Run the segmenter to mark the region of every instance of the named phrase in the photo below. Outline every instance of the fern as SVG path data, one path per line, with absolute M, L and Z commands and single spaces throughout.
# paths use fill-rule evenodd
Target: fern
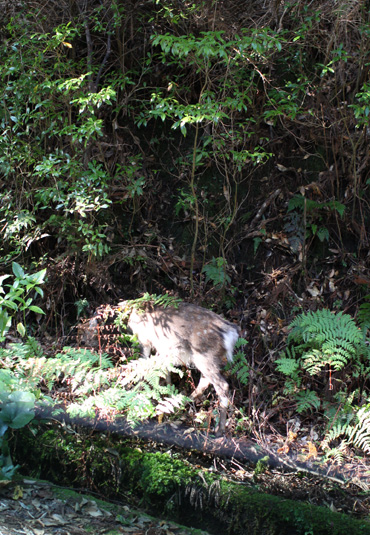
M 245 353 L 243 351 L 239 350 L 234 356 L 232 363 L 228 363 L 225 368 L 233 374 L 235 374 L 239 381 L 243 386 L 248 384 L 250 369 Z M 239 338 L 235 345 L 236 349 L 249 343 L 243 338 Z
M 288 377 L 285 383 L 285 394 L 293 396 L 297 403 L 298 412 L 316 409 L 320 406 L 319 398 L 314 392 L 308 391 L 296 392 L 300 389 L 305 374 L 312 376 L 317 376 L 327 367 L 335 371 L 342 370 L 351 363 L 351 374 L 359 374 L 367 370 L 368 364 L 369 349 L 366 344 L 362 333 L 351 316 L 341 313 L 335 314 L 326 309 L 300 314 L 290 325 L 291 331 L 287 340 L 287 348 L 276 361 L 278 371 Z
M 25 342 L 24 345 L 25 348 L 28 356 L 40 357 L 43 355 L 43 351 L 39 342 L 33 337 L 29 336 Z
M 293 358 L 288 358 L 283 356 L 278 359 L 274 362 L 277 366 L 278 371 L 289 377 L 290 377 L 294 378 L 297 374 L 299 370 L 299 364 L 297 360 Z
M 103 369 L 113 368 L 113 364 L 110 357 L 104 353 L 99 353 L 82 348 L 64 347 L 61 353 L 56 354 L 55 359 L 61 359 L 61 361 L 73 361 L 80 362 L 81 364 L 85 363 L 89 366 L 98 366 Z
M 329 364 L 335 370 L 342 370 L 349 362 L 359 360 L 367 351 L 361 331 L 356 325 L 352 317 L 341 312 L 335 314 L 326 309 L 314 312 L 302 313 L 289 325 L 292 330 L 288 337 L 287 344 L 295 346 L 295 352 L 301 356 L 302 367 L 311 375 L 316 375 Z
M 370 453 L 370 404 L 358 410 L 355 414 L 348 415 L 345 421 L 337 422 L 326 434 L 322 443 L 322 448 L 330 450 L 330 443 L 342 436 L 345 437 L 345 444 L 351 444 L 360 449 L 366 453 Z M 354 419 L 356 421 L 352 423 Z
M 344 461 L 344 451 L 347 446 L 347 442 L 346 441 L 342 441 L 340 445 L 336 448 L 332 448 L 326 453 L 325 458 L 328 459 L 332 459 L 333 462 L 339 465 L 342 465 Z
M 366 333 L 369 328 L 370 330 L 370 296 L 367 296 L 364 298 L 368 301 L 361 304 L 358 311 L 357 318 L 358 322 L 362 329 L 363 333 Z
M 68 411 L 71 415 L 90 416 L 94 415 L 96 410 L 101 411 L 105 414 L 114 414 L 123 412 L 130 423 L 134 424 L 144 419 L 149 418 L 161 413 L 173 413 L 176 409 L 183 408 L 189 399 L 178 393 L 173 385 L 161 385 L 161 380 L 166 378 L 170 370 L 182 375 L 180 370 L 171 365 L 169 366 L 161 359 L 152 358 L 135 360 L 125 367 L 124 374 L 116 379 L 115 384 L 107 374 L 108 370 L 104 370 L 100 368 L 85 370 L 86 381 L 82 381 L 83 368 L 78 368 L 74 373 L 74 382 L 79 385 L 72 390 L 79 399 L 68 407 Z M 80 364 L 85 367 L 86 362 Z M 86 394 L 91 394 L 87 399 Z
M 161 306 L 165 308 L 169 306 L 178 307 L 182 300 L 179 298 L 166 294 L 158 296 L 154 294 L 145 293 L 142 297 L 134 300 L 121 301 L 116 310 L 117 314 L 114 323 L 124 334 L 127 327 L 127 320 L 133 309 L 144 310 L 149 307 Z M 125 339 L 131 335 L 123 334 Z
M 288 378 L 285 382 L 284 386 L 283 393 L 286 396 L 296 395 L 301 385 L 301 378 L 295 379 L 295 380 Z
M 2 355 L 7 359 L 14 360 L 12 361 L 16 362 L 20 359 L 27 359 L 33 357 L 42 357 L 43 353 L 42 349 L 39 343 L 36 339 L 32 337 L 28 337 L 25 342 L 15 343 L 9 344 L 8 348 L 1 349 Z
M 173 413 L 175 409 L 183 409 L 187 401 L 186 397 L 179 393 L 175 394 L 175 393 L 169 397 L 166 397 L 160 401 L 156 408 L 156 413 L 159 414 L 164 414 L 162 413 L 168 414 Z
M 349 432 L 348 437 L 349 441 L 354 443 L 352 444 L 357 447 L 366 453 L 370 453 L 370 406 L 360 408 L 356 416 L 357 422 L 353 427 L 353 429 Z
M 280 358 L 275 361 L 278 371 L 290 378 L 285 381 L 284 394 L 286 395 L 295 394 L 300 386 L 302 381 L 300 374 L 300 367 L 299 360 L 296 355 L 294 346 L 290 347 L 287 347 L 285 353 L 282 353 Z
M 164 359 L 140 359 L 131 363 L 124 368 L 115 369 L 109 356 L 84 349 L 67 347 L 53 357 L 46 357 L 37 343 L 31 338 L 27 343 L 15 344 L 10 348 L 0 348 L 0 356 L 3 367 L 0 371 L 0 388 L 5 391 L 16 389 L 39 390 L 39 384 L 46 385 L 49 391 L 53 391 L 54 400 L 58 400 L 60 380 L 68 387 L 67 395 L 74 398 L 67 410 L 71 416 L 80 416 L 95 417 L 97 412 L 112 417 L 123 412 L 132 425 L 140 420 L 164 413 L 168 414 L 184 407 L 189 399 L 178 393 L 173 385 L 161 385 L 162 380 L 166 378 L 169 372 L 177 372 L 181 377 L 182 371 L 166 363 Z M 65 387 L 61 393 L 65 396 Z
M 321 401 L 315 392 L 308 390 L 297 393 L 296 396 L 297 408 L 297 412 L 302 413 L 308 411 L 317 410 L 320 406 Z

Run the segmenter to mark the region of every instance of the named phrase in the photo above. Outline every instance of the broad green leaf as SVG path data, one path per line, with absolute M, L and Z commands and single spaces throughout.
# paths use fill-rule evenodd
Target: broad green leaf
M 35 397 L 31 392 L 17 391 L 8 395 L 1 408 L 0 413 L 0 429 L 3 429 L 5 425 L 15 429 L 20 428 L 28 424 L 34 417 L 34 409 Z
M 20 279 L 25 277 L 25 274 L 23 269 L 18 263 L 14 262 L 12 264 L 12 270 L 15 276 Z
M 25 336 L 26 332 L 24 325 L 22 323 L 18 323 L 17 326 L 17 330 L 19 334 L 23 337 Z
M 30 311 L 40 314 L 45 314 L 45 313 L 40 307 L 33 305 L 32 304 L 29 308 Z

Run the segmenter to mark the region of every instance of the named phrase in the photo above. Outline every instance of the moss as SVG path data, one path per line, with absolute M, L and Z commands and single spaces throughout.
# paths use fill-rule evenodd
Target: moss
M 126 469 L 133 481 L 140 484 L 143 492 L 148 496 L 154 495 L 163 496 L 170 494 L 178 490 L 179 487 L 188 484 L 194 476 L 194 470 L 190 468 L 182 461 L 174 456 L 161 452 L 149 453 L 143 452 L 137 449 L 133 450 L 128 448 L 119 451 L 126 463 Z
M 229 535 L 242 533 L 253 535 L 263 533 L 274 535 L 288 535 L 292 534 L 303 535 L 349 535 L 359 535 L 370 534 L 370 524 L 364 521 L 356 520 L 344 514 L 334 513 L 327 508 L 260 493 L 226 483 L 222 483 L 221 488 L 222 501 L 220 509 L 227 513 L 229 520 Z
M 370 524 L 339 513 L 334 513 L 326 508 L 264 494 L 222 479 L 218 476 L 194 467 L 180 459 L 179 455 L 147 451 L 119 438 L 96 433 L 78 432 L 67 432 L 61 428 L 44 427 L 35 435 L 28 429 L 19 430 L 11 442 L 13 458 L 22 466 L 23 473 L 40 476 L 66 486 L 73 485 L 101 493 L 104 497 L 144 504 L 149 512 L 168 517 L 184 524 L 204 529 L 215 534 L 224 533 L 230 535 L 257 535 L 262 533 L 272 535 L 370 535 Z

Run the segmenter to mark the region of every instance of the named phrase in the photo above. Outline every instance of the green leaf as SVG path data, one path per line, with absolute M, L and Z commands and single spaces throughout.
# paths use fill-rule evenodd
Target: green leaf
M 2 306 L 6 307 L 15 311 L 19 310 L 18 309 L 18 307 L 16 303 L 12 301 L 6 300 L 5 299 L 2 303 Z
M 30 305 L 32 306 L 29 306 L 29 310 L 36 313 L 41 314 L 45 314 L 45 312 L 39 307 L 34 305 Z
M 18 429 L 28 424 L 34 417 L 34 409 L 35 397 L 31 392 L 17 391 L 6 396 L 0 412 L 0 429 L 5 426 L 8 426 L 14 429 Z
M 6 310 L 0 310 L 0 340 L 1 342 L 4 338 L 10 327 L 11 323 L 11 319 Z
M 43 297 L 44 293 L 42 289 L 39 287 L 37 285 L 34 289 L 36 293 L 37 293 L 42 297 Z
M 17 330 L 19 334 L 23 337 L 25 336 L 26 332 L 24 325 L 22 323 L 18 323 L 17 326 Z
M 37 283 L 35 284 L 40 284 L 44 282 L 44 280 L 46 273 L 46 269 L 44 269 L 32 275 L 32 282 Z
M 23 269 L 18 263 L 14 262 L 12 264 L 12 270 L 14 274 L 17 278 L 24 278 L 25 276 L 24 270 Z

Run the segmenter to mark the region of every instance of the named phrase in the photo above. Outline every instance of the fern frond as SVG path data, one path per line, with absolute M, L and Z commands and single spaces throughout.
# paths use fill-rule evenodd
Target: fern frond
M 335 463 L 341 466 L 344 462 L 344 451 L 347 446 L 347 441 L 343 440 L 338 447 L 329 449 L 325 456 L 326 459 L 330 459 Z
M 56 354 L 54 358 L 59 358 L 63 359 L 65 357 L 69 360 L 74 360 L 78 361 L 82 363 L 86 363 L 90 366 L 98 366 L 103 369 L 112 368 L 114 367 L 113 363 L 110 357 L 105 353 L 100 353 L 90 350 L 84 348 L 64 347 L 61 353 Z
M 274 362 L 277 366 L 278 371 L 289 377 L 294 377 L 298 371 L 299 369 L 299 363 L 295 359 L 282 356 Z
M 352 444 L 366 453 L 370 453 L 370 406 L 366 406 L 358 410 L 355 415 L 356 419 L 356 423 L 353 424 L 349 423 L 349 417 L 347 421 L 336 424 L 325 436 L 324 440 L 322 442 L 322 449 L 329 449 L 329 443 L 345 435 L 347 444 Z M 351 415 L 351 420 L 353 416 Z
M 148 303 L 152 306 L 161 306 L 165 308 L 171 306 L 177 308 L 182 301 L 180 298 L 166 294 L 160 295 L 145 293 L 142 297 L 134 300 L 130 300 L 126 302 L 126 306 L 130 309 L 135 308 L 139 309 L 144 308 Z
M 249 364 L 245 355 L 242 351 L 238 351 L 234 356 L 232 363 L 227 363 L 226 369 L 229 369 L 232 374 L 235 374 L 238 379 L 242 385 L 247 385 L 249 378 L 250 368 Z
M 370 329 L 370 302 L 368 301 L 363 303 L 362 303 L 359 308 L 357 315 L 357 319 L 362 329 L 363 333 L 366 333 L 367 330 Z M 370 296 L 366 296 L 365 299 L 370 300 Z
M 28 337 L 24 345 L 27 351 L 28 356 L 41 357 L 43 356 L 43 351 L 40 344 L 35 338 L 30 336 L 31 337 Z
M 156 413 L 159 414 L 164 414 L 162 413 L 168 414 L 172 413 L 177 409 L 183 409 L 188 401 L 187 397 L 179 393 L 170 397 L 166 397 L 160 401 L 156 408 Z
M 288 345 L 295 347 L 296 353 L 302 356 L 302 366 L 312 375 L 318 374 L 323 368 L 329 365 L 335 370 L 341 370 L 351 361 L 358 359 L 367 351 L 361 331 L 356 325 L 352 317 L 341 312 L 335 314 L 326 309 L 305 313 L 298 316 L 290 325 L 291 331 L 288 337 Z
M 306 390 L 296 394 L 297 410 L 298 413 L 302 413 L 308 411 L 317 410 L 320 406 L 321 402 L 315 391 Z
M 335 424 L 326 434 L 321 444 L 322 449 L 329 449 L 329 444 L 335 440 L 342 436 L 346 436 L 353 428 L 351 424 L 347 421 L 348 422 L 340 422 Z
M 354 445 L 366 453 L 370 453 L 370 407 L 364 407 L 358 411 L 357 416 L 357 422 L 349 434 L 348 439 L 353 442 Z

